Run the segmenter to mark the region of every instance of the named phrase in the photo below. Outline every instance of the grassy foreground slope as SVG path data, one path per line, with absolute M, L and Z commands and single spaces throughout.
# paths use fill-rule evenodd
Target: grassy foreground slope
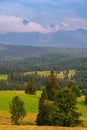
M 5 125 L 1 125 L 0 128 L 0 130 L 87 130 L 87 128 L 77 128 L 79 127 L 75 128 L 77 127 L 72 128 L 64 127 L 56 127 L 42 126 L 19 126 Z
M 37 95 L 29 95 L 24 93 L 26 92 L 22 91 L 0 91 L 0 101 L 1 99 L 0 106 L 0 110 L 8 110 L 9 112 L 9 104 L 14 96 L 18 96 L 23 100 L 25 104 L 25 108 L 27 112 L 33 113 L 37 113 L 38 111 L 38 103 L 41 93 L 41 91 L 39 91 L 38 90 Z
M 37 112 L 38 112 L 38 102 L 41 94 L 41 91 L 37 91 L 37 95 L 29 95 L 24 93 L 24 91 L 0 91 L 0 125 L 8 125 L 8 129 L 7 130 L 10 129 L 9 127 L 13 127 L 13 126 L 9 126 L 9 125 L 11 125 L 10 113 L 9 113 L 9 104 L 11 102 L 13 96 L 14 97 L 14 96 L 19 96 L 24 102 L 25 103 L 25 107 L 27 112 L 27 116 L 22 121 L 21 124 L 24 125 L 23 127 L 24 130 L 27 130 L 27 129 L 24 129 L 24 126 L 25 126 L 25 128 L 27 127 L 25 125 L 31 125 L 31 126 L 29 127 L 29 130 L 45 130 L 45 128 L 44 129 L 41 129 L 41 127 L 37 127 L 35 126 L 36 123 L 35 122 L 36 121 Z M 84 102 L 84 96 L 81 97 L 80 98 L 78 98 L 78 103 L 77 106 L 79 110 L 82 113 L 82 116 L 81 118 L 84 122 L 83 122 L 85 127 L 87 127 L 87 105 L 85 104 L 85 102 Z M 15 129 L 11 128 L 11 130 L 15 130 L 15 129 L 20 130 L 22 129 L 21 127 L 23 126 L 18 127 L 18 128 L 15 128 L 16 126 L 14 127 Z M 55 130 L 58 129 L 58 130 L 67 130 L 67 129 L 63 129 L 61 128 L 62 129 L 56 128 L 56 129 L 52 129 L 52 130 Z M 1 130 L 5 129 L 4 127 L 6 126 L 0 126 L 0 129 L 2 127 L 2 129 Z M 47 130 L 51 130 L 52 127 L 48 127 L 48 129 Z M 32 125 L 34 125 L 36 129 L 34 129 Z M 74 129 L 74 130 L 78 130 L 78 129 Z M 20 128 L 20 129 L 17 129 Z M 87 128 L 86 128 L 87 129 Z M 70 130 L 70 129 L 69 130 Z M 73 130 L 73 129 L 72 129 Z

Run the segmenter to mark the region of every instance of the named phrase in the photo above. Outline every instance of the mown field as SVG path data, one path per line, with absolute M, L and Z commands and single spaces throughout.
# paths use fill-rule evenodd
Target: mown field
M 37 74 L 41 76 L 46 76 L 46 77 L 50 75 L 50 71 L 37 71 Z M 66 74 L 66 69 L 65 71 L 61 71 L 57 73 L 55 71 L 55 73 L 57 76 L 57 78 L 64 78 L 64 77 Z M 75 70 L 69 70 L 68 76 L 70 79 L 72 75 L 73 77 L 75 74 Z M 25 75 L 35 74 L 35 71 L 31 71 L 33 72 L 24 72 Z

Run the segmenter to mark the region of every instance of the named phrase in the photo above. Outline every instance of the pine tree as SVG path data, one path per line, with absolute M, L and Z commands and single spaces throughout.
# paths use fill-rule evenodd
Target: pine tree
M 56 76 L 54 72 L 55 71 L 51 71 L 51 75 L 49 76 L 48 81 L 46 87 L 46 89 L 49 101 L 50 100 L 54 100 L 55 94 L 57 89 L 58 91 L 59 87 Z
M 24 103 L 18 96 L 14 96 L 16 97 L 13 97 L 12 102 L 10 104 L 10 108 L 11 118 L 11 122 L 17 125 L 18 125 L 20 120 L 21 120 L 26 116 L 26 112 L 24 107 Z
M 25 89 L 25 93 L 35 95 L 36 93 L 36 88 L 32 77 L 31 77 L 28 84 Z
M 54 101 L 49 101 L 47 96 L 46 89 L 43 89 L 41 97 L 39 103 L 39 112 L 37 116 L 37 120 L 36 121 L 37 125 L 51 125 L 51 120 L 52 114 L 55 110 L 55 106 L 53 102 Z
M 59 93 L 58 93 L 55 101 L 58 109 L 57 110 L 53 116 L 53 121 L 55 122 L 52 122 L 56 125 L 63 126 L 76 126 L 80 124 L 81 124 L 81 120 L 79 118 L 81 114 L 81 112 L 80 114 L 77 110 L 76 104 L 77 98 L 74 92 L 69 89 L 70 88 L 64 88 L 62 89 L 61 89 Z
M 81 124 L 81 120 L 79 118 L 81 114 L 77 111 L 77 107 L 76 106 L 77 102 L 75 101 L 77 101 L 77 97 L 75 91 L 71 88 L 73 87 L 69 87 L 59 88 L 59 85 L 58 85 L 56 77 L 53 71 L 51 71 L 51 76 L 49 78 L 48 83 L 46 87 L 47 88 L 43 90 L 39 103 L 39 112 L 37 116 L 37 125 L 43 125 L 64 126 L 76 126 L 80 124 Z

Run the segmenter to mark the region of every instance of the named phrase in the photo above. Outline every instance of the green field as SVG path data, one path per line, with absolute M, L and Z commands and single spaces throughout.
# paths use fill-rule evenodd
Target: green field
M 87 105 L 85 103 L 85 97 L 83 96 L 79 98 L 78 99 L 78 105 L 77 105 L 79 109 L 79 110 L 82 114 L 82 116 L 87 118 Z
M 37 91 L 37 94 L 35 95 L 29 95 L 24 93 L 24 91 L 0 91 L 0 101 L 1 99 L 0 104 L 0 110 L 9 110 L 9 104 L 14 96 L 18 96 L 24 101 L 25 105 L 26 111 L 32 113 L 37 113 L 38 111 L 38 103 L 41 93 L 41 91 Z M 85 100 L 83 95 L 82 97 L 78 98 L 78 102 L 77 106 L 79 110 L 82 114 L 83 117 L 87 117 L 87 106 L 84 101 Z
M 7 80 L 8 75 L 6 74 L 0 74 L 0 80 Z
M 50 71 L 37 71 L 37 74 L 41 76 L 47 76 L 45 77 L 50 76 Z M 67 71 L 60 71 L 60 73 L 55 73 L 57 76 L 57 78 L 64 78 L 64 76 L 66 72 Z M 68 77 L 71 78 L 71 76 L 75 75 L 75 70 L 69 70 L 69 72 Z M 35 74 L 35 71 L 31 71 L 33 72 L 24 72 L 25 75 Z
M 36 116 L 38 111 L 38 103 L 41 93 L 41 91 L 38 91 L 36 95 L 29 95 L 24 93 L 24 91 L 0 91 L 0 116 L 1 124 L 11 124 L 10 120 L 9 105 L 9 104 L 14 96 L 18 96 L 23 100 L 25 104 L 25 108 L 27 112 L 27 115 L 23 120 L 22 124 L 31 124 L 35 125 Z M 78 102 L 77 106 L 79 111 L 80 112 L 82 113 L 82 117 L 81 118 L 84 122 L 84 124 L 87 128 L 87 106 L 84 102 L 84 96 L 83 96 L 79 98 L 78 97 Z
M 37 113 L 38 111 L 38 103 L 41 93 L 41 91 L 38 91 L 36 95 L 29 95 L 24 93 L 24 91 L 0 91 L 0 108 L 1 112 L 3 110 L 9 110 L 9 104 L 14 96 L 18 96 L 23 100 L 25 104 L 25 108 L 27 112 L 33 113 Z
M 49 76 L 50 75 L 50 71 L 37 71 L 37 74 L 41 76 Z M 33 72 L 24 72 L 24 76 L 25 75 L 35 74 L 35 71 L 31 71 Z
M 25 105 L 26 111 L 32 113 L 37 113 L 38 111 L 38 103 L 41 93 L 41 91 L 37 91 L 37 94 L 35 95 L 29 95 L 24 93 L 24 91 L 0 91 L 0 101 L 1 99 L 0 104 L 0 108 L 1 112 L 3 110 L 9 110 L 9 104 L 14 96 L 18 96 L 24 101 Z M 79 110 L 82 114 L 83 117 L 87 117 L 87 106 L 84 101 L 84 96 L 83 96 L 79 98 L 78 99 L 78 105 L 77 106 Z

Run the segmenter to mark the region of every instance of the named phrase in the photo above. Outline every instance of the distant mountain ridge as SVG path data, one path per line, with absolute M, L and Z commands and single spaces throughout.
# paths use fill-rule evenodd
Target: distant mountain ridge
M 74 30 L 70 31 L 62 30 L 56 32 L 46 33 L 40 33 L 36 32 L 28 33 L 29 32 L 21 33 L 14 33 L 0 34 L 0 43 L 12 45 L 29 45 L 33 46 L 48 47 L 61 47 L 76 48 L 87 48 L 87 30 L 81 29 L 77 29 L 79 30 Z
M 18 60 L 28 58 L 37 58 L 41 56 L 42 57 L 47 57 L 49 55 L 50 58 L 53 54 L 55 58 L 56 55 L 57 56 L 61 56 L 59 57 L 63 56 L 82 57 L 87 56 L 87 48 L 67 48 L 51 47 L 37 47 L 31 46 L 25 45 L 27 46 L 23 45 L 8 45 L 0 44 L 0 61 L 11 60 L 17 59 Z

